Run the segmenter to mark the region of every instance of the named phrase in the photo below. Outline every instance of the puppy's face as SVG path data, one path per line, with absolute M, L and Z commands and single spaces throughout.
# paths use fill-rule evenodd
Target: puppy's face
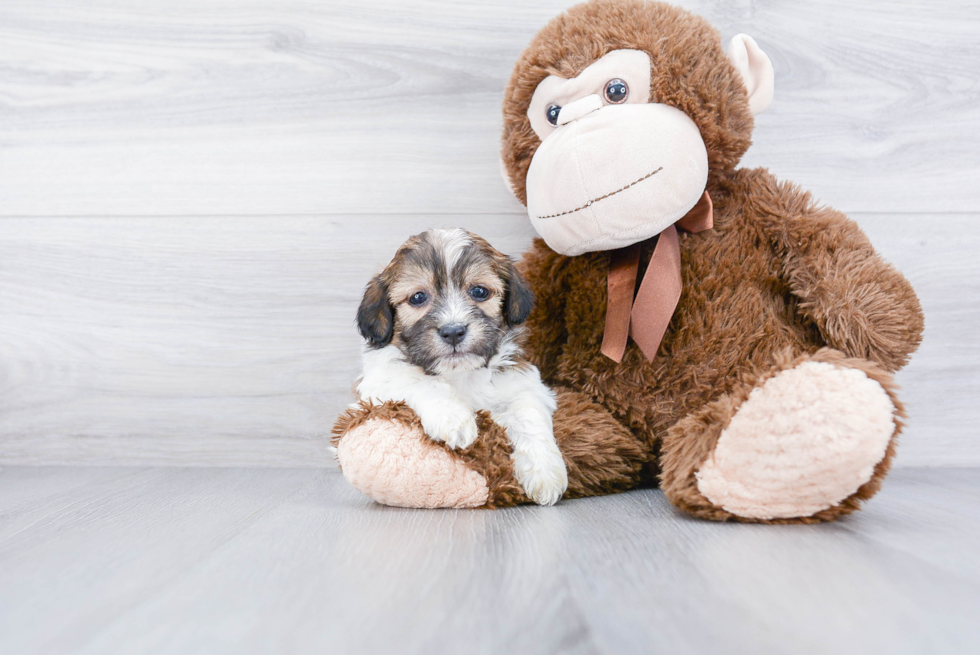
M 460 229 L 428 231 L 410 238 L 398 251 L 386 269 L 369 283 L 358 312 L 358 328 L 373 349 L 395 344 L 405 355 L 407 359 L 431 375 L 475 369 L 486 365 L 497 351 L 503 338 L 511 328 L 525 322 L 533 303 L 533 296 L 509 258 L 493 248 L 482 238 Z

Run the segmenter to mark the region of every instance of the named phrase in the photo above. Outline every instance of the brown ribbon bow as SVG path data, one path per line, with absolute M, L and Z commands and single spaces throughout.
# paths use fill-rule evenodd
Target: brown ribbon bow
M 649 361 L 653 361 L 680 297 L 682 285 L 679 241 L 676 226 L 694 234 L 713 227 L 713 205 L 707 190 L 698 203 L 682 218 L 661 232 L 645 274 L 634 299 L 641 247 L 640 243 L 613 251 L 608 274 L 608 299 L 605 328 L 600 352 L 618 363 L 622 359 L 630 335 Z

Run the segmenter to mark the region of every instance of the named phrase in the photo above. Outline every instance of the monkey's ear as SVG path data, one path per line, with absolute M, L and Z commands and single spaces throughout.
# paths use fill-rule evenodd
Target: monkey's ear
M 504 299 L 504 312 L 508 325 L 519 325 L 526 321 L 531 312 L 534 302 L 534 296 L 529 286 L 514 266 L 511 262 L 509 270 L 508 281 Z
M 774 90 L 774 71 L 771 61 L 758 45 L 753 38 L 745 34 L 738 34 L 732 39 L 727 52 L 728 57 L 741 75 L 748 93 L 750 110 L 753 115 L 757 115 L 766 109 L 772 101 Z
M 380 348 L 389 344 L 393 338 L 394 330 L 394 310 L 389 301 L 387 284 L 382 280 L 381 276 L 377 276 L 368 283 L 357 313 L 357 321 L 358 329 L 363 338 L 374 348 Z

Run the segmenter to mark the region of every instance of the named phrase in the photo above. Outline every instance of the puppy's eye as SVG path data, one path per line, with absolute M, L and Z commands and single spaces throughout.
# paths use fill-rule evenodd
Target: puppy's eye
M 549 123 L 554 126 L 558 126 L 557 125 L 558 116 L 561 110 L 561 107 L 555 104 L 548 105 L 546 112 L 546 116 Z
M 627 100 L 629 93 L 629 89 L 627 83 L 623 80 L 619 78 L 614 78 L 606 83 L 604 95 L 607 101 L 612 104 L 619 104 L 623 103 Z
M 470 289 L 469 294 L 474 300 L 481 301 L 488 299 L 492 293 L 484 286 L 477 285 Z
M 428 297 L 426 293 L 422 291 L 418 291 L 410 297 L 408 301 L 410 305 L 418 307 L 424 304 L 428 299 Z

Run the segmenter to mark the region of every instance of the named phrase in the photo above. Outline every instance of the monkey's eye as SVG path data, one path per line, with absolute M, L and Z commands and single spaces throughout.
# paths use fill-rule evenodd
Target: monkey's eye
M 488 299 L 492 293 L 485 286 L 477 285 L 469 290 L 469 294 L 474 300 L 481 301 Z
M 410 297 L 408 301 L 410 305 L 417 307 L 423 305 L 428 299 L 427 294 L 423 291 L 418 291 Z
M 557 125 L 558 116 L 561 110 L 561 107 L 555 104 L 548 105 L 546 112 L 546 116 L 549 123 L 554 126 L 558 126 Z
M 619 78 L 615 78 L 606 83 L 604 95 L 607 101 L 612 104 L 619 104 L 623 103 L 627 100 L 629 93 L 629 89 L 627 83 L 623 80 Z

